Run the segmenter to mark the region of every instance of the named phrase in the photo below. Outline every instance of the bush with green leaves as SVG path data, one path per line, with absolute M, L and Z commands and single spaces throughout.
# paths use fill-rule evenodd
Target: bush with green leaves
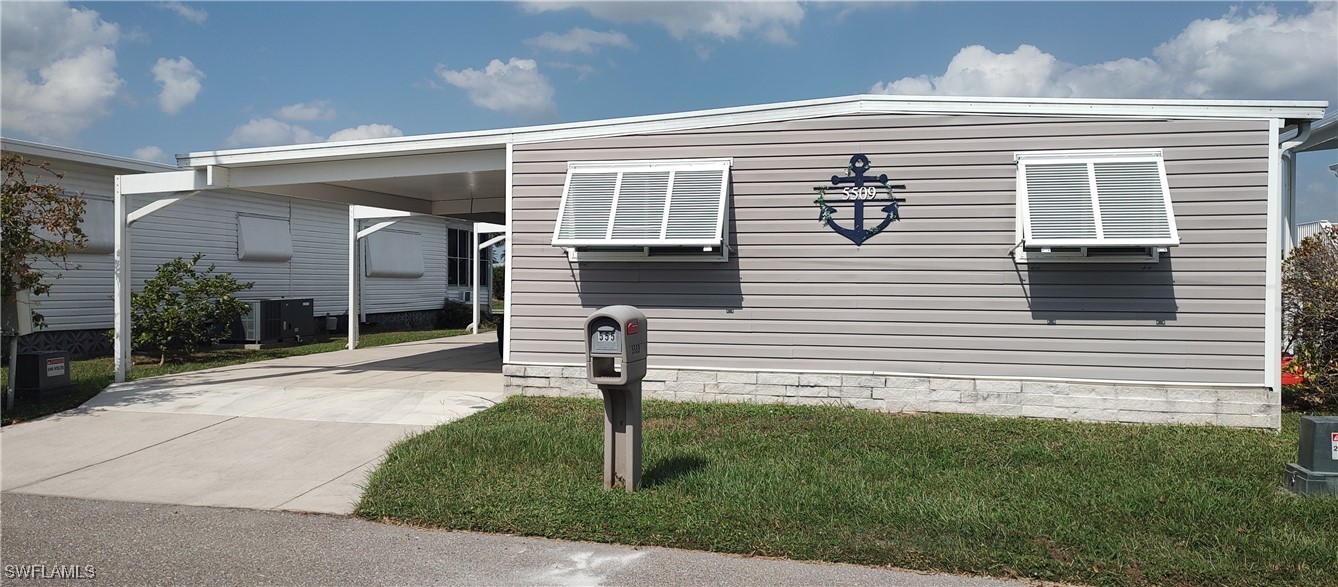
M 158 353 L 161 364 L 190 356 L 196 350 L 214 345 L 224 338 L 230 325 L 249 311 L 248 304 L 234 296 L 237 292 L 251 289 L 255 284 L 238 282 L 230 273 L 216 273 L 214 264 L 202 269 L 198 266 L 204 255 L 198 252 L 189 260 L 178 257 L 159 266 L 154 276 L 145 282 L 142 290 L 131 294 L 131 311 L 134 347 L 138 350 Z
M 505 300 L 505 265 L 496 265 L 492 267 L 492 298 L 499 300 Z
M 1297 407 L 1303 409 L 1338 407 L 1338 227 L 1330 226 L 1320 233 L 1305 239 L 1294 249 L 1283 265 L 1283 299 L 1284 321 L 1289 338 L 1289 349 L 1294 355 L 1293 365 L 1298 366 L 1304 375 L 1304 383 L 1285 391 L 1284 398 Z
M 469 325 L 473 318 L 473 309 L 468 303 L 447 299 L 444 303 L 439 318 L 438 328 L 443 329 L 459 329 L 464 328 Z

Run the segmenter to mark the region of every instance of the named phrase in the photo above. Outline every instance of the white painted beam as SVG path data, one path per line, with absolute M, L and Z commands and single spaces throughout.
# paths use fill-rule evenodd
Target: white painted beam
M 472 293 L 471 297 L 472 315 L 471 332 L 477 335 L 480 317 L 479 302 L 479 279 L 480 275 L 478 259 L 479 241 L 476 225 L 470 231 L 472 246 L 469 256 L 469 260 L 471 269 L 471 281 Z
M 181 192 L 197 191 L 209 188 L 205 170 L 192 170 L 170 171 L 119 176 L 121 184 L 121 193 L 125 195 Z
M 415 214 L 407 211 L 359 205 L 352 206 L 354 218 L 359 219 L 390 218 L 400 218 L 412 216 Z
M 347 349 L 352 350 L 357 348 L 359 332 L 359 287 L 358 238 L 357 219 L 353 216 L 352 206 L 349 210 L 348 255 L 348 334 Z
M 478 250 L 482 250 L 504 240 L 508 239 L 508 235 L 503 234 L 492 238 L 485 242 L 478 245 Z
M 114 179 L 114 249 L 113 253 L 114 269 L 114 381 L 118 383 L 126 381 L 127 375 L 131 367 L 131 345 L 130 294 L 131 246 L 128 219 L 128 196 L 122 192 L 122 181 L 126 176 L 116 175 Z
M 360 240 L 371 234 L 372 234 L 393 225 L 399 221 L 397 220 L 391 220 L 387 221 L 383 221 L 375 224 L 365 229 L 356 232 L 356 239 Z
M 192 197 L 200 193 L 200 191 L 192 191 L 183 193 L 169 197 L 159 199 L 126 215 L 126 224 L 131 225 L 155 212 L 174 204 Z
M 506 225 L 484 222 L 475 222 L 475 230 L 482 234 L 499 233 L 504 233 L 508 230 Z
M 249 167 L 230 167 L 228 175 L 229 187 L 240 189 L 255 187 L 350 181 L 484 171 L 500 171 L 505 169 L 504 152 L 496 149 L 398 156 L 337 161 L 295 162 Z
M 515 252 L 515 248 L 509 248 L 504 261 L 504 294 L 502 348 L 502 360 L 504 364 L 510 362 L 511 350 L 511 335 L 513 322 L 510 318 L 513 298 L 513 266 L 512 261 Z M 510 235 L 514 220 L 513 185 L 514 156 L 512 144 L 508 143 L 506 147 L 506 166 L 504 194 L 505 217 L 506 227 L 505 234 Z

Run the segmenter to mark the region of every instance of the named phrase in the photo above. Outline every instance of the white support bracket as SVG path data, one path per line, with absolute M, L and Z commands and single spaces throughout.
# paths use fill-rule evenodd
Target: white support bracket
M 399 220 L 389 220 L 387 221 L 383 221 L 361 230 L 356 233 L 356 239 L 360 240 L 369 235 L 396 224 Z
M 127 225 L 132 225 L 136 222 L 164 208 L 190 198 L 202 192 L 198 191 L 185 192 L 164 198 L 159 199 L 141 208 L 127 214 L 126 221 Z

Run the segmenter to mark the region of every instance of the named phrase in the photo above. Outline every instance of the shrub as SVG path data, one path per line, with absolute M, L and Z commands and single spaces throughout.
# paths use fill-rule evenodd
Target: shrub
M 1303 240 L 1292 252 L 1283 265 L 1283 297 L 1284 325 L 1289 336 L 1288 350 L 1295 355 L 1293 363 L 1304 373 L 1305 382 L 1286 394 L 1296 407 L 1306 409 L 1338 404 L 1338 227 L 1329 227 L 1325 231 Z
M 198 252 L 188 261 L 178 257 L 159 266 L 154 276 L 146 281 L 142 290 L 131 294 L 131 314 L 135 349 L 158 352 L 161 365 L 169 358 L 176 359 L 187 357 L 196 350 L 216 344 L 225 336 L 227 327 L 248 312 L 247 303 L 232 296 L 236 293 L 253 287 L 253 283 L 240 283 L 228 273 L 216 274 L 214 264 L 201 271 L 197 266 L 204 255 Z
M 467 303 L 446 299 L 440 315 L 439 328 L 444 329 L 458 329 L 463 328 L 469 325 L 473 318 L 471 305 Z

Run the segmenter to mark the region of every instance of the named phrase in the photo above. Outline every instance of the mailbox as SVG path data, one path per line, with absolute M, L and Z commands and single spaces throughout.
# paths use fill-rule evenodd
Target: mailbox
M 588 381 L 601 386 L 622 386 L 641 381 L 646 373 L 647 345 L 647 319 L 643 312 L 632 306 L 621 305 L 601 308 L 587 318 L 585 328 L 587 368 Z

